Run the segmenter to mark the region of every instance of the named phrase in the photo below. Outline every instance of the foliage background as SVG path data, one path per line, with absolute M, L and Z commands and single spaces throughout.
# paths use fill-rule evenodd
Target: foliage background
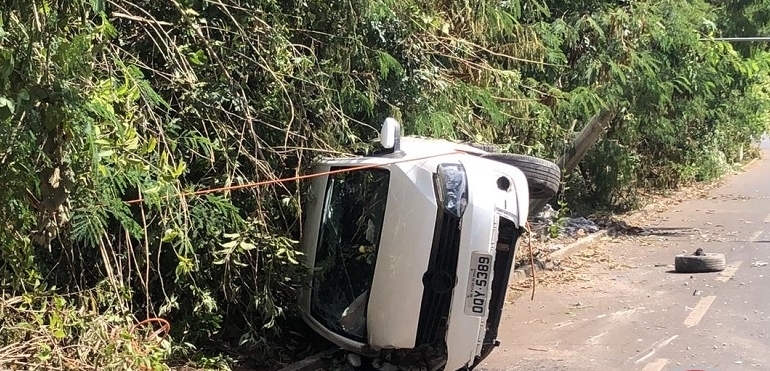
M 303 353 L 309 333 L 296 332 L 294 298 L 304 270 L 297 264 L 295 248 L 301 224 L 302 184 L 292 183 L 196 196 L 181 195 L 192 191 L 302 174 L 314 156 L 364 150 L 386 116 L 399 118 L 407 134 L 498 143 L 506 150 L 556 159 L 583 124 L 603 111 L 614 113 L 608 132 L 565 183 L 564 199 L 572 210 L 621 209 L 637 206 L 641 194 L 720 176 L 735 164 L 757 155 L 751 145 L 767 127 L 768 57 L 764 46 L 700 41 L 711 36 L 760 35 L 770 30 L 766 1 L 709 2 L 701 0 L 559 2 L 548 0 L 449 2 L 374 0 L 133 0 L 9 0 L 0 9 L 0 272 L 0 367 L 30 361 L 61 368 L 163 369 L 168 358 L 186 358 L 202 349 L 227 350 L 263 365 Z M 148 341 L 146 328 L 135 328 L 139 319 L 163 317 L 173 324 L 166 341 Z

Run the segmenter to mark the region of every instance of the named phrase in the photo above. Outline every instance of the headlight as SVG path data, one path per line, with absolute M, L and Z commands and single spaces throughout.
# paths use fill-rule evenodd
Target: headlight
M 437 175 L 435 180 L 437 192 L 439 200 L 445 209 L 458 217 L 462 217 L 468 202 L 468 194 L 467 177 L 464 168 L 461 164 L 440 164 L 437 169 Z

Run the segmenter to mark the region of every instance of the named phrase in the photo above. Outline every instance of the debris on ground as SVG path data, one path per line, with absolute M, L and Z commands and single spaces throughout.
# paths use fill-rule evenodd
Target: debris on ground
M 533 221 L 536 223 L 548 223 L 554 221 L 558 217 L 558 213 L 550 204 L 546 204 L 541 211 L 535 214 Z
M 629 266 L 615 261 L 611 259 L 609 254 L 606 250 L 605 245 L 601 243 L 587 247 L 576 253 L 559 260 L 552 260 L 550 264 L 555 268 L 536 273 L 536 289 L 573 282 L 579 285 L 590 285 L 590 282 L 599 274 L 621 269 L 629 268 Z M 532 290 L 532 277 L 529 277 L 522 281 L 511 284 L 507 302 L 513 302 L 514 298 L 524 293 L 527 293 Z
M 546 204 L 543 209 L 534 215 L 531 222 L 533 237 L 543 241 L 567 237 L 580 237 L 597 232 L 602 229 L 597 223 L 584 217 L 560 217 L 558 211 L 553 209 L 550 204 Z
M 604 229 L 602 225 L 587 217 L 559 217 L 559 212 L 548 203 L 543 209 L 535 214 L 530 221 L 530 232 L 529 236 L 524 236 L 516 254 L 516 269 L 527 268 L 530 264 L 530 242 L 532 250 L 532 257 L 537 266 L 548 265 L 550 270 L 558 270 L 558 262 L 553 262 L 548 258 L 549 254 L 562 249 L 576 240 Z
M 355 368 L 361 367 L 362 363 L 361 356 L 357 354 L 353 353 L 348 353 L 346 357 L 347 361 L 349 365 Z
M 373 368 L 380 371 L 398 371 L 399 369 L 398 367 L 388 362 L 379 359 L 375 359 L 372 363 Z
M 642 235 L 644 236 L 652 234 L 654 231 L 648 228 L 644 228 L 628 224 L 626 221 L 618 219 L 610 215 L 595 215 L 587 217 L 575 217 L 559 216 L 559 212 L 553 209 L 552 205 L 547 204 L 540 212 L 536 213 L 531 222 L 533 237 L 539 240 L 545 240 L 562 238 L 567 237 L 580 237 L 597 232 L 604 229 L 614 236 L 619 235 Z
M 752 263 L 752 267 L 761 267 L 766 266 L 770 263 L 767 262 L 759 261 Z
M 595 233 L 599 231 L 600 227 L 594 222 L 583 217 L 579 217 L 577 218 L 567 218 L 560 230 L 562 234 L 565 234 L 569 236 L 582 236 L 586 234 Z
M 698 248 L 690 255 L 695 256 L 702 256 L 704 255 L 704 251 L 702 248 Z M 687 250 L 682 250 L 682 253 L 685 254 L 687 253 Z
M 647 228 L 644 228 L 637 226 L 630 225 L 626 222 L 622 220 L 617 220 L 610 218 L 606 223 L 604 227 L 608 232 L 609 235 L 614 236 L 646 236 L 652 234 L 653 231 Z

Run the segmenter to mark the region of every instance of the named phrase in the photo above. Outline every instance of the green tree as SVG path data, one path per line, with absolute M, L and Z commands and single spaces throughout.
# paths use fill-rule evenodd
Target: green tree
M 13 0 L 0 9 L 0 209 L 4 218 L 0 231 L 0 288 L 12 298 L 0 297 L 0 339 L 36 339 L 22 323 L 37 323 L 42 344 L 55 356 L 35 361 L 65 367 L 73 345 L 116 340 L 108 334 L 123 333 L 129 339 L 140 335 L 133 325 L 146 318 L 162 317 L 171 321 L 170 343 L 147 350 L 142 358 L 125 341 L 112 352 L 96 352 L 80 361 L 129 368 L 146 361 L 158 368 L 168 351 L 181 356 L 198 347 L 228 341 L 264 361 L 280 359 L 300 336 L 280 330 L 296 317 L 294 297 L 304 275 L 295 250 L 300 231 L 304 184 L 291 181 L 251 188 L 251 184 L 304 174 L 315 156 L 365 151 L 385 116 L 397 116 L 407 134 L 499 143 L 506 150 L 556 159 L 582 124 L 602 111 L 614 113 L 609 132 L 570 177 L 565 194 L 571 206 L 624 207 L 634 203 L 639 190 L 663 189 L 718 176 L 732 164 L 751 156 L 750 144 L 767 126 L 767 54 L 741 54 L 727 43 L 701 42 L 700 38 L 744 27 L 728 16 L 737 5 L 757 33 L 766 28 L 760 1 L 731 3 L 719 8 L 706 2 L 678 0 L 626 2 L 482 1 L 471 3 L 375 0 L 327 1 L 77 0 L 73 1 Z

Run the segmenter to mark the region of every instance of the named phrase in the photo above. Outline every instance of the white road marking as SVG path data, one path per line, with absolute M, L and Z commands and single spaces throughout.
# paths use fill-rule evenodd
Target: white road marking
M 680 335 L 675 335 L 665 340 L 660 344 L 658 345 L 657 349 L 660 349 L 665 346 L 669 344 L 679 336 Z
M 657 351 L 669 344 L 680 335 L 675 335 L 666 339 L 660 340 L 654 343 L 647 349 L 651 349 L 648 353 L 634 361 L 634 365 L 642 362 L 653 356 Z
M 765 224 L 770 223 L 770 214 L 769 214 L 765 217 L 764 222 Z
M 608 333 L 609 332 L 605 331 L 597 335 L 591 337 L 587 340 L 587 344 L 589 344 L 593 345 L 597 344 L 599 339 Z
M 660 358 L 646 365 L 642 370 L 643 371 L 661 371 L 665 367 L 668 362 L 668 359 L 664 359 Z
M 716 277 L 716 280 L 722 282 L 726 282 L 732 278 L 737 270 L 740 266 L 742 263 L 742 261 L 737 261 L 731 263 L 727 265 L 723 271 Z
M 760 236 L 764 233 L 762 230 L 760 230 L 755 232 L 754 232 L 751 237 L 750 242 L 754 242 L 758 240 Z
M 635 308 L 631 309 L 622 311 L 618 311 L 611 313 L 612 318 L 613 317 L 629 317 L 637 311 L 637 309 L 645 309 L 643 308 Z
M 651 357 L 655 354 L 656 350 L 655 349 L 651 349 L 650 352 L 640 358 L 636 361 L 633 363 L 636 364 L 642 362 Z
M 683 322 L 686 327 L 691 327 L 697 325 L 703 317 L 711 305 L 715 301 L 716 296 L 708 296 L 700 299 L 696 306 Z

